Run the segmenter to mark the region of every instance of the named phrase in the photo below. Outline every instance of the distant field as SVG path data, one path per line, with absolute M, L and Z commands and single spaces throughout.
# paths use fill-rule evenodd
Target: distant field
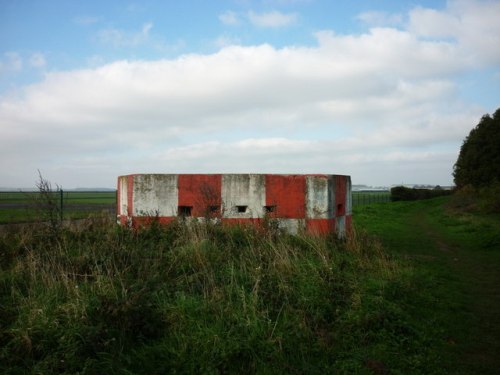
M 44 208 L 40 193 L 36 192 L 0 192 L 0 224 L 10 223 L 29 222 L 35 221 L 41 219 Z M 67 219 L 72 218 L 83 218 L 92 213 L 99 213 L 103 211 L 114 213 L 116 208 L 116 192 L 112 191 L 108 192 L 63 192 L 62 197 L 62 207 L 63 217 Z M 352 192 L 352 199 L 353 206 L 390 201 L 390 191 L 368 191 L 366 192 Z M 59 192 L 53 192 L 53 200 L 57 207 L 61 207 L 61 196 Z
M 92 213 L 99 213 L 103 211 L 114 213 L 116 208 L 116 192 L 112 191 L 108 192 L 62 192 L 53 192 L 51 198 L 57 210 L 62 208 L 63 218 L 83 218 Z M 43 214 L 47 209 L 46 202 L 38 192 L 0 192 L 0 223 L 32 222 L 43 218 Z

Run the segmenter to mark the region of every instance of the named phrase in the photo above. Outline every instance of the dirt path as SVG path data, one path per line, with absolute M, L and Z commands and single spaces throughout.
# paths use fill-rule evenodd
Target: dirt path
M 467 342 L 461 342 L 460 366 L 465 374 L 500 374 L 500 248 L 494 243 L 490 246 L 484 246 L 480 233 L 475 233 L 474 228 L 465 226 L 462 233 L 452 230 L 458 223 L 446 221 L 444 211 L 437 213 L 435 208 L 429 207 L 425 210 L 413 212 L 411 222 L 421 234 L 431 240 L 435 248 L 439 252 L 438 257 L 442 259 L 445 267 L 460 279 L 460 284 L 464 298 L 468 303 L 467 307 L 469 319 L 461 323 L 469 332 Z M 477 237 L 476 241 L 464 241 L 466 231 Z

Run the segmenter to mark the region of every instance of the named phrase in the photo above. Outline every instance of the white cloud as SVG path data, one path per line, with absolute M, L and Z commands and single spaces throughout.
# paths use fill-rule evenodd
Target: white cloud
M 369 12 L 364 12 L 358 15 L 357 19 L 371 26 L 375 26 L 379 27 L 384 26 L 400 26 L 403 22 L 403 16 L 400 14 L 393 14 L 385 12 L 379 11 L 367 11 Z
M 295 13 L 284 13 L 277 11 L 258 13 L 249 10 L 244 18 L 251 24 L 260 28 L 280 28 L 289 26 L 295 24 L 298 19 L 298 15 Z M 243 20 L 239 14 L 233 11 L 227 11 L 219 15 L 219 19 L 223 24 L 233 26 L 241 24 Z
M 97 34 L 97 39 L 100 43 L 111 46 L 115 48 L 129 48 L 146 47 L 161 53 L 170 54 L 175 53 L 185 48 L 185 41 L 181 39 L 166 41 L 161 34 L 159 34 L 152 32 L 154 25 L 151 21 L 143 24 L 140 30 L 136 31 L 132 31 L 115 28 L 108 28 L 100 30 Z
M 87 65 L 90 67 L 97 67 L 105 64 L 105 60 L 102 56 L 98 55 L 93 55 L 87 58 Z
M 148 22 L 143 25 L 140 31 L 134 32 L 130 32 L 123 30 L 115 28 L 109 28 L 99 31 L 98 36 L 99 41 L 105 44 L 109 44 L 115 47 L 135 47 L 139 45 L 143 44 L 149 41 L 150 36 L 150 32 L 153 27 L 153 22 Z
M 250 10 L 247 15 L 250 22 L 255 26 L 265 28 L 279 28 L 289 26 L 297 22 L 298 16 L 296 13 L 283 13 L 278 11 L 274 11 L 263 13 L 257 13 Z
M 230 25 L 238 25 L 240 22 L 238 15 L 235 12 L 231 11 L 227 11 L 219 15 L 219 19 L 223 24 Z
M 447 13 L 432 9 L 428 9 L 419 7 L 413 10 L 410 14 L 410 29 L 419 35 L 429 37 L 447 37 L 456 36 L 459 32 L 461 27 L 460 20 L 452 14 Z
M 239 45 L 241 42 L 239 38 L 234 36 L 226 35 L 222 35 L 220 36 L 214 40 L 214 45 L 219 48 L 227 47 L 233 45 Z
M 0 74 L 2 75 L 11 73 L 15 73 L 21 71 L 23 67 L 23 62 L 21 56 L 16 52 L 5 52 L 0 60 Z
M 31 66 L 37 68 L 42 68 L 46 66 L 46 62 L 45 57 L 42 53 L 36 52 L 38 53 L 33 53 L 30 57 L 29 61 Z
M 306 47 L 239 46 L 229 45 L 212 54 L 192 54 L 156 61 L 119 61 L 87 69 L 47 73 L 43 81 L 25 88 L 21 95 L 0 97 L 0 173 L 4 185 L 21 185 L 12 181 L 21 174 L 35 180 L 38 167 L 53 181 L 61 184 L 113 186 L 118 174 L 140 172 L 223 172 L 340 173 L 351 174 L 355 182 L 387 184 L 405 181 L 446 185 L 451 182 L 451 170 L 463 139 L 487 109 L 462 103 L 457 78 L 478 68 L 467 57 L 471 54 L 482 55 L 484 44 L 471 45 L 465 31 L 461 31 L 460 38 L 441 40 L 436 29 L 431 37 L 412 30 L 387 28 L 374 28 L 361 35 L 337 35 L 330 30 L 317 33 L 317 45 Z M 496 47 L 496 28 L 485 27 L 484 39 L 493 51 Z M 147 35 L 152 26 L 145 25 L 141 32 Z
M 497 18 L 500 13 L 500 1 L 457 0 L 448 2 L 445 10 L 437 10 L 418 7 L 411 11 L 409 15 L 409 30 L 417 35 L 432 38 L 441 38 L 446 37 L 455 39 L 464 52 L 470 54 L 469 60 L 478 64 L 500 64 L 500 23 Z

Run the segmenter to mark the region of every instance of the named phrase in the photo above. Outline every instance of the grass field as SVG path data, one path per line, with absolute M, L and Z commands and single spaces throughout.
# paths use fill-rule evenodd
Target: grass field
M 53 192 L 51 196 L 54 203 L 58 209 L 62 206 L 63 216 L 66 219 L 84 218 L 93 213 L 99 213 L 102 211 L 114 212 L 116 205 L 116 192 L 71 192 Z M 27 222 L 33 222 L 43 217 L 44 209 L 46 202 L 38 192 L 0 192 L 0 224 Z
M 278 235 L 271 224 L 266 230 L 214 225 L 195 225 L 188 227 L 181 222 L 162 228 L 154 225 L 148 230 L 133 232 L 117 227 L 105 217 L 90 220 L 77 228 L 46 231 L 42 228 L 1 235 L 0 326 L 0 372 L 5 374 L 36 373 L 96 374 L 100 373 L 143 374 L 181 373 L 186 374 L 326 374 L 496 374 L 498 369 L 500 301 L 498 295 L 500 218 L 496 216 L 466 215 L 449 211 L 446 207 L 447 198 L 416 202 L 381 203 L 356 207 L 354 214 L 357 231 L 346 241 L 317 237 Z
M 415 306 L 415 312 L 434 323 L 436 331 L 442 331 L 447 344 L 443 361 L 447 361 L 452 374 L 497 374 L 500 367 L 500 300 L 497 289 L 500 284 L 500 215 L 469 214 L 452 211 L 447 205 L 449 198 L 439 198 L 428 201 L 399 202 L 361 207 L 355 211 L 356 223 L 381 240 L 385 250 L 410 264 L 414 270 L 416 278 L 422 286 L 422 295 L 429 299 Z

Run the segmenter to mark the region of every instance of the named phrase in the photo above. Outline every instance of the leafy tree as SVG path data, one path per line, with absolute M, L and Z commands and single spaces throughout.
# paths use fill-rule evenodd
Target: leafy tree
M 477 126 L 471 130 L 469 134 L 465 139 L 461 147 L 459 156 L 454 166 L 454 170 L 453 174 L 455 183 L 458 188 L 468 185 L 475 187 L 485 187 L 500 181 L 500 108 L 495 111 L 492 117 L 488 114 L 484 115 Z

